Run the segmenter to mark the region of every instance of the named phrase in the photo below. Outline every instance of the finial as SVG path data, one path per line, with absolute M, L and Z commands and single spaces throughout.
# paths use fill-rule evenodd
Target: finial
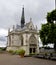
M 23 7 L 24 9 L 24 4 Z
M 22 9 L 24 9 L 24 5 L 22 5 Z
M 36 26 L 36 31 L 37 29 L 37 24 Z
M 13 31 L 15 29 L 15 25 L 13 25 Z
M 30 23 L 32 20 L 32 18 L 30 18 Z
M 8 35 L 10 32 L 10 27 L 8 30 Z

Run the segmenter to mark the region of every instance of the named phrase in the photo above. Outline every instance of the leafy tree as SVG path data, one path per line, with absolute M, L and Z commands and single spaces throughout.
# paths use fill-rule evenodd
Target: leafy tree
M 47 16 L 46 19 L 47 17 L 47 22 L 51 23 L 55 23 L 53 22 L 56 21 L 56 9 L 51 12 L 49 12 L 48 11 Z
M 42 26 L 40 32 L 40 38 L 43 44 L 43 45 L 47 45 L 49 43 L 53 43 L 54 44 L 54 48 L 56 52 L 56 24 L 53 22 L 56 21 L 56 17 L 55 19 L 56 15 L 56 10 L 52 10 L 54 11 L 47 13 L 47 23 L 46 24 L 42 24 Z

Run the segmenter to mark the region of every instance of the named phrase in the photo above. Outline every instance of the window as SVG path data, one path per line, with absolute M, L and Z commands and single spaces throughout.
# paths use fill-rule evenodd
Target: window
M 21 46 L 23 46 L 23 37 L 21 35 Z

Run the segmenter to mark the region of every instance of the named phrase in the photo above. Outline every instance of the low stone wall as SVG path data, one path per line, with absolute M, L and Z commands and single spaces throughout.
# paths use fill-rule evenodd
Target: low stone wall
M 42 48 L 41 47 L 40 52 L 52 52 L 50 53 L 54 52 L 54 49 L 46 49 Z

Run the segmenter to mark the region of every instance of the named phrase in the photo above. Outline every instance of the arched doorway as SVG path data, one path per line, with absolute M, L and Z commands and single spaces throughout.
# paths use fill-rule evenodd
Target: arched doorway
M 29 39 L 29 53 L 36 53 L 37 43 L 36 37 L 32 34 Z
M 20 38 L 21 42 L 21 46 L 23 46 L 23 36 L 21 34 Z

